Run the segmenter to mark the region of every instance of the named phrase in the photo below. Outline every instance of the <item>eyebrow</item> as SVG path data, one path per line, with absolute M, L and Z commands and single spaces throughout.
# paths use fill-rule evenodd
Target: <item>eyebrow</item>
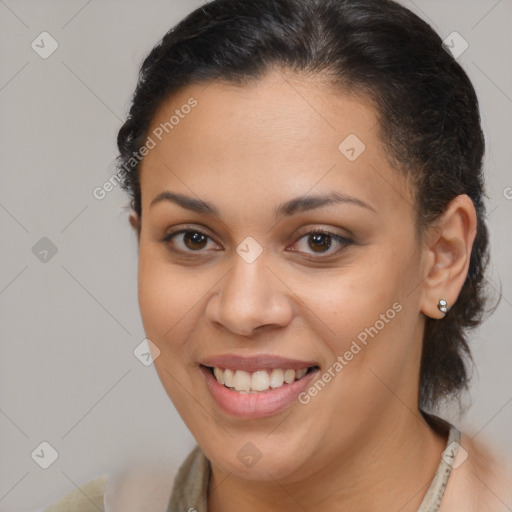
M 331 204 L 340 203 L 345 203 L 355 205 L 372 211 L 377 214 L 375 209 L 369 204 L 357 198 L 339 193 L 333 192 L 328 194 L 298 197 L 290 200 L 277 206 L 274 210 L 276 219 L 294 215 L 298 213 L 323 207 Z M 220 217 L 219 210 L 212 204 L 203 200 L 168 191 L 164 191 L 153 198 L 150 204 L 150 208 L 159 203 L 165 201 L 171 202 L 185 209 L 215 217 Z

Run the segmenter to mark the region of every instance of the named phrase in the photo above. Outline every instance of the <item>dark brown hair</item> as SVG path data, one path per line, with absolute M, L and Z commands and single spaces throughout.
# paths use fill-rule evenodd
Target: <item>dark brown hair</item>
M 483 291 L 484 270 L 487 262 L 488 236 L 484 221 L 485 215 L 482 167 L 484 148 L 477 97 L 468 76 L 452 56 L 443 48 L 441 39 L 429 25 L 407 9 L 390 0 L 214 0 L 195 10 L 165 35 L 144 60 L 128 117 L 118 134 L 118 165 L 123 187 L 130 193 L 132 208 L 141 215 L 141 201 L 138 159 L 132 158 L 145 143 L 152 118 L 160 105 L 171 96 L 188 85 L 220 79 L 241 85 L 261 77 L 273 67 L 325 78 L 340 91 L 354 91 L 365 95 L 375 103 L 379 115 L 381 132 L 391 160 L 407 175 L 414 186 L 418 225 L 422 229 L 436 219 L 458 194 L 467 194 L 476 206 L 478 229 L 471 255 L 469 271 L 459 297 L 442 320 L 426 319 L 420 375 L 419 407 L 428 408 L 467 387 L 468 375 L 465 360 L 471 357 L 467 342 L 467 329 L 480 323 L 485 302 Z

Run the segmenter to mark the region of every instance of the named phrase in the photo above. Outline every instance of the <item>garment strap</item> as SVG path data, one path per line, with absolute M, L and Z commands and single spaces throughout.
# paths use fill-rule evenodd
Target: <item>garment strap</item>
M 446 447 L 442 454 L 441 460 L 436 472 L 417 512 L 436 512 L 439 510 L 453 465 L 457 454 L 460 442 L 460 432 L 452 425 L 450 425 Z

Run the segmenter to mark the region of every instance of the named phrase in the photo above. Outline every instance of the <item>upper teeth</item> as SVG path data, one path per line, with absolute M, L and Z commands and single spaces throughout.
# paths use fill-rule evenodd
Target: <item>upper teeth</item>
M 307 372 L 308 368 L 303 368 L 298 370 L 292 369 L 272 369 L 270 375 L 266 369 L 253 372 L 248 372 L 241 370 L 223 369 L 216 367 L 213 369 L 216 380 L 227 387 L 233 388 L 237 391 L 264 391 L 270 388 L 276 388 L 281 387 L 284 383 L 289 384 L 303 377 Z

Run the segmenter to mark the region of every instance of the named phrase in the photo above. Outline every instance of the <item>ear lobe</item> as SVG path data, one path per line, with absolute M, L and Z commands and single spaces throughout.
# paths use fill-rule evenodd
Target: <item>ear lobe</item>
M 448 310 L 456 302 L 468 272 L 472 247 L 476 236 L 477 222 L 476 212 L 472 200 L 466 195 L 459 195 L 450 202 L 442 216 L 429 228 L 425 236 L 427 256 L 427 276 L 424 281 L 420 306 L 422 313 L 431 318 L 443 318 L 445 314 L 442 301 L 446 301 Z

